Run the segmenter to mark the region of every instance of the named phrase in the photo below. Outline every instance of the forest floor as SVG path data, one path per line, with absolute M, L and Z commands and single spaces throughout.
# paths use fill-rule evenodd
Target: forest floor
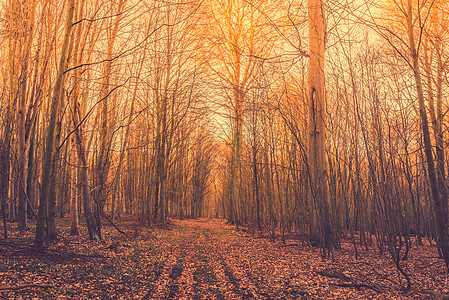
M 439 295 L 449 292 L 449 283 L 442 259 L 438 259 L 435 247 L 428 244 L 421 246 L 414 245 L 404 266 L 412 280 L 412 289 L 407 291 L 403 288 L 406 284 L 404 278 L 398 274 L 391 259 L 374 249 L 359 249 L 359 260 L 355 259 L 354 250 L 350 240 L 342 241 L 342 248 L 334 252 L 330 258 L 322 260 L 319 249 L 311 247 L 297 239 L 288 238 L 285 245 L 280 241 L 271 242 L 267 237 L 254 236 L 216 219 L 172 220 L 166 228 L 150 228 L 136 224 L 136 220 L 126 219 L 119 225 L 128 235 L 122 235 L 111 226 L 104 227 L 104 243 L 86 239 L 87 234 L 83 229 L 80 236 L 69 236 L 68 219 L 63 219 L 58 222 L 61 229 L 60 239 L 40 252 L 31 247 L 34 231 L 19 232 L 10 225 L 10 238 L 6 242 L 0 238 L 0 299 L 255 299 L 428 299 L 432 297 L 429 291 Z

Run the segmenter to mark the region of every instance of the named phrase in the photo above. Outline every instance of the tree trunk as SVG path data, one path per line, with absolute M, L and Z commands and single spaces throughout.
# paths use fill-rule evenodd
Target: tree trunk
M 309 111 L 309 149 L 308 158 L 310 177 L 312 205 L 311 232 L 310 237 L 312 244 L 319 245 L 325 249 L 332 249 L 336 247 L 336 238 L 333 232 L 330 219 L 328 199 L 327 176 L 325 153 L 325 92 L 324 67 L 325 39 L 324 16 L 323 5 L 321 0 L 309 0 L 308 8 L 309 20 L 309 52 L 310 56 L 309 63 L 308 85 Z
M 112 69 L 112 61 L 113 51 L 125 2 L 125 0 L 119 0 L 114 25 L 108 39 L 106 62 L 103 72 L 103 81 L 99 101 L 101 101 L 100 116 L 101 123 L 100 128 L 100 146 L 96 169 L 96 176 L 97 180 L 95 204 L 95 217 L 97 221 L 98 233 L 101 240 L 101 216 L 104 211 L 104 206 L 106 202 L 108 194 L 107 185 L 110 167 L 109 149 L 112 142 L 112 135 L 110 131 L 111 122 L 109 112 L 109 103 L 108 99 L 110 95 L 110 80 Z
M 22 230 L 27 230 L 27 204 L 26 185 L 27 181 L 26 178 L 27 174 L 26 170 L 27 162 L 26 143 L 25 132 L 25 121 L 26 91 L 28 72 L 27 54 L 22 65 L 21 75 L 19 81 L 20 86 L 19 90 L 20 90 L 18 110 L 18 132 L 17 136 L 18 142 L 18 165 L 17 176 L 18 198 L 18 228 Z
M 70 235 L 79 235 L 79 225 L 78 206 L 77 187 L 78 183 L 77 172 L 77 168 L 73 166 L 77 165 L 76 151 L 75 151 L 74 147 L 76 147 L 74 138 L 72 138 L 72 148 L 69 155 L 70 163 L 71 166 L 70 171 L 70 184 L 69 182 L 70 190 L 70 210 L 71 230 Z
M 243 107 L 244 95 L 238 83 L 239 82 L 235 82 L 234 91 L 234 126 L 232 138 L 231 176 L 231 181 L 230 209 L 230 219 L 231 223 L 239 225 L 240 221 L 239 204 L 240 169 L 241 165 L 240 161 L 241 157 L 242 132 L 243 120 Z
M 22 22 L 21 24 L 23 32 L 19 33 L 19 41 L 20 49 L 18 50 L 20 54 L 21 71 L 18 84 L 19 85 L 18 92 L 18 113 L 17 117 L 18 161 L 17 179 L 18 195 L 18 229 L 27 229 L 27 196 L 26 192 L 27 176 L 28 175 L 27 168 L 28 155 L 27 154 L 26 131 L 26 119 L 27 91 L 27 86 L 29 74 L 28 70 L 31 44 L 32 40 L 34 20 L 34 11 L 35 5 L 33 0 L 24 10 L 19 13 L 22 15 Z
M 440 194 L 438 181 L 432 150 L 430 135 L 429 125 L 424 98 L 424 95 L 420 70 L 420 66 L 419 55 L 417 51 L 413 29 L 414 30 L 412 8 L 412 1 L 408 0 L 407 23 L 407 30 L 410 46 L 410 53 L 412 60 L 414 77 L 417 91 L 419 107 L 424 144 L 424 150 L 427 162 L 429 182 L 432 194 L 433 202 L 433 208 L 435 216 L 436 226 L 440 247 L 448 270 L 449 270 L 449 242 L 447 230 L 447 218 L 443 203 L 446 199 L 441 199 Z
M 40 200 L 37 225 L 36 228 L 35 242 L 36 246 L 42 246 L 45 238 L 45 227 L 48 205 L 49 188 L 51 183 L 50 178 L 52 168 L 54 149 L 54 142 L 58 108 L 60 104 L 62 96 L 64 72 L 65 72 L 67 65 L 67 61 L 71 31 L 72 27 L 75 4 L 75 0 L 69 0 L 67 10 L 67 16 L 64 40 L 61 52 L 56 82 L 54 87 L 50 110 L 49 122 L 48 126 L 44 154 L 43 152 L 42 173 L 42 183 L 40 195 Z
M 6 113 L 6 121 L 4 125 L 4 132 L 5 130 L 4 140 L 0 141 L 0 176 L 6 180 L 0 180 L 0 191 L 1 209 L 3 221 L 4 231 L 4 238 L 7 239 L 7 226 L 6 222 L 7 214 L 7 202 L 9 185 L 10 167 L 10 131 L 9 129 L 10 125 L 10 106 L 8 106 Z
M 74 103 L 75 108 L 72 115 L 74 127 L 76 128 L 75 133 L 76 142 L 79 162 L 80 162 L 80 178 L 79 178 L 81 186 L 84 203 L 84 212 L 88 229 L 90 239 L 94 241 L 97 237 L 97 229 L 92 211 L 91 196 L 89 182 L 87 173 L 88 169 L 85 151 L 85 146 L 84 141 L 85 141 L 82 124 L 80 122 L 78 103 Z

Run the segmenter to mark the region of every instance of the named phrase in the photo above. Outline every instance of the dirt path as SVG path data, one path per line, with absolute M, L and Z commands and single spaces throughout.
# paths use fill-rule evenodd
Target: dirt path
M 135 221 L 121 224 L 129 236 L 124 237 L 111 228 L 104 228 L 105 243 L 87 241 L 84 235 L 77 237 L 62 235 L 59 242 L 51 245 L 45 252 L 39 253 L 25 246 L 0 245 L 0 299 L 53 299 L 57 298 L 84 299 L 429 299 L 428 290 L 448 293 L 448 278 L 433 246 L 413 247 L 406 268 L 413 280 L 413 288 L 409 291 L 402 290 L 406 283 L 397 272 L 388 257 L 379 255 L 375 247 L 368 251 L 359 249 L 360 258 L 356 262 L 351 243 L 343 242 L 341 250 L 334 252 L 333 258 L 322 261 L 319 250 L 297 241 L 287 241 L 290 246 L 283 245 L 281 241 L 272 242 L 268 239 L 249 235 L 226 224 L 224 220 L 199 219 L 195 220 L 171 220 L 169 228 L 161 229 L 137 226 Z M 16 241 L 31 241 L 32 231 L 23 236 L 17 235 Z M 1 289 L 6 287 L 24 287 L 16 290 Z
M 197 219 L 199 220 L 173 220 L 172 239 L 162 245 L 178 256 L 165 266 L 157 285 L 161 287 L 151 297 L 155 299 L 359 299 L 425 299 L 430 296 L 424 292 L 425 288 L 423 282 L 415 283 L 413 291 L 402 291 L 401 286 L 401 278 L 396 275 L 394 268 L 385 257 L 371 257 L 369 252 L 367 257 L 356 262 L 351 254 L 350 245 L 334 254 L 334 258 L 323 261 L 318 250 L 295 241 L 293 246 L 285 246 L 280 241 L 274 243 L 265 238 L 256 237 L 237 230 L 232 226 L 226 224 L 224 220 Z M 435 289 L 434 282 L 430 282 L 429 290 Z

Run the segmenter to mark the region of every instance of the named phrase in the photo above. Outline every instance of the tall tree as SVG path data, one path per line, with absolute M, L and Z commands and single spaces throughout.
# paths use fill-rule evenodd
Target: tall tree
M 422 134 L 424 142 L 424 151 L 426 156 L 429 180 L 433 198 L 435 218 L 437 231 L 441 248 L 447 269 L 449 270 L 449 239 L 447 229 L 447 199 L 443 197 L 444 193 L 441 193 L 439 188 L 437 172 L 432 151 L 432 147 L 430 135 L 429 124 L 425 103 L 422 79 L 421 76 L 419 51 L 418 46 L 415 40 L 415 30 L 416 18 L 420 18 L 419 11 L 417 17 L 414 17 L 412 0 L 408 0 L 405 8 L 404 6 L 404 14 L 406 21 L 409 46 L 410 51 L 409 55 L 411 58 L 411 64 L 415 81 L 419 107 L 419 113 L 421 118 Z
M 426 52 L 428 46 L 423 38 L 426 27 L 430 30 L 433 11 L 439 1 L 408 1 L 390 0 L 378 7 L 381 12 L 385 12 L 394 16 L 386 19 L 382 16 L 374 16 L 372 20 L 373 28 L 381 35 L 408 66 L 412 72 L 413 76 L 415 92 L 414 96 L 418 103 L 418 111 L 421 123 L 421 131 L 425 161 L 430 192 L 433 203 L 432 207 L 435 220 L 435 226 L 439 244 L 447 267 L 449 270 L 449 239 L 447 229 L 448 222 L 447 211 L 448 204 L 444 176 L 444 167 L 441 160 L 444 160 L 444 153 L 441 148 L 440 121 L 435 113 L 432 91 L 428 94 L 426 99 L 422 69 L 422 58 L 424 58 L 424 70 L 430 75 L 426 62 L 429 58 Z M 431 134 L 431 123 L 433 123 L 436 143 L 436 160 L 434 156 Z M 427 99 L 429 104 L 429 110 L 426 104 Z M 431 121 L 429 123 L 429 112 Z
M 101 216 L 108 196 L 107 191 L 108 177 L 110 169 L 110 152 L 113 136 L 111 132 L 111 118 L 109 98 L 111 91 L 111 80 L 113 68 L 112 61 L 115 42 L 119 31 L 120 22 L 122 18 L 126 0 L 119 0 L 116 8 L 114 2 L 110 2 L 111 6 L 109 12 L 115 16 L 110 18 L 111 22 L 107 27 L 107 49 L 105 63 L 102 80 L 100 94 L 100 109 L 99 113 L 100 117 L 99 146 L 97 157 L 95 173 L 96 184 L 95 191 L 95 214 L 99 237 L 101 238 Z M 115 7 L 116 11 L 112 11 Z
M 97 228 L 92 210 L 92 206 L 91 187 L 88 174 L 88 162 L 87 138 L 85 134 L 85 121 L 87 116 L 82 108 L 87 101 L 89 85 L 88 84 L 89 80 L 86 80 L 86 90 L 83 95 L 81 92 L 82 75 L 87 70 L 81 66 L 84 64 L 90 64 L 92 51 L 95 44 L 95 34 L 90 36 L 92 40 L 87 50 L 85 50 L 87 44 L 90 26 L 83 26 L 83 24 L 78 24 L 74 39 L 76 41 L 74 49 L 74 58 L 72 61 L 73 66 L 77 67 L 74 73 L 74 90 L 72 94 L 71 113 L 71 122 L 73 127 L 75 147 L 77 155 L 78 164 L 77 171 L 77 180 L 79 185 L 79 189 L 83 202 L 84 214 L 86 221 L 89 236 L 92 241 L 98 237 Z M 86 7 L 85 0 L 78 2 L 77 9 L 77 19 L 82 20 L 86 14 Z M 77 213 L 72 213 L 72 222 L 77 223 L 73 218 L 77 217 Z M 76 198 L 71 201 L 78 201 Z M 87 58 L 83 57 L 85 53 Z M 74 233 L 76 232 L 74 227 Z
M 65 27 L 64 36 L 59 62 L 56 80 L 50 104 L 50 113 L 43 156 L 42 167 L 42 174 L 40 200 L 37 225 L 36 226 L 35 244 L 38 246 L 42 246 L 45 238 L 45 224 L 47 220 L 47 216 L 49 192 L 51 183 L 50 178 L 52 170 L 53 156 L 55 149 L 54 141 L 58 110 L 63 96 L 63 79 L 68 66 L 67 64 L 69 53 L 69 44 L 73 22 L 73 19 L 75 7 L 75 0 L 69 0 L 67 8 L 67 15 Z
M 208 63 L 210 67 L 225 84 L 230 102 L 226 107 L 231 111 L 230 116 L 232 132 L 231 137 L 231 147 L 230 188 L 228 216 L 229 222 L 238 224 L 241 220 L 239 214 L 240 198 L 239 191 L 242 148 L 242 140 L 245 104 L 245 98 L 249 90 L 253 87 L 253 83 L 265 59 L 269 58 L 275 44 L 279 39 L 279 34 L 274 32 L 270 23 L 278 17 L 275 12 L 280 6 L 278 1 L 210 0 L 208 8 L 209 24 L 212 31 L 210 38 L 212 56 Z M 215 62 L 214 56 L 218 57 Z
M 320 0 L 309 0 L 308 6 L 309 24 L 309 53 L 310 57 L 309 62 L 308 85 L 309 113 L 309 137 L 308 160 L 310 176 L 310 190 L 312 199 L 310 233 L 311 244 L 320 245 L 325 249 L 332 249 L 336 247 L 336 237 L 333 231 L 330 217 L 328 197 L 327 176 L 325 145 L 326 128 L 325 121 L 326 114 L 325 95 L 324 61 L 325 49 L 325 23 L 323 2 Z

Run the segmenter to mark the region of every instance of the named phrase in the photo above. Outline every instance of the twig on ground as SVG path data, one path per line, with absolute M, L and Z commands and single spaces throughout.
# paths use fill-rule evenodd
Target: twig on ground
M 40 284 L 23 284 L 25 285 L 11 286 L 0 286 L 0 291 L 3 290 L 18 290 L 28 288 L 49 288 L 53 287 L 52 285 Z
M 366 288 L 374 291 L 378 293 L 382 293 L 382 291 L 378 288 L 374 286 L 365 284 L 351 283 L 340 283 L 342 284 L 330 283 L 333 285 L 341 287 L 351 287 L 359 289 L 362 288 Z

